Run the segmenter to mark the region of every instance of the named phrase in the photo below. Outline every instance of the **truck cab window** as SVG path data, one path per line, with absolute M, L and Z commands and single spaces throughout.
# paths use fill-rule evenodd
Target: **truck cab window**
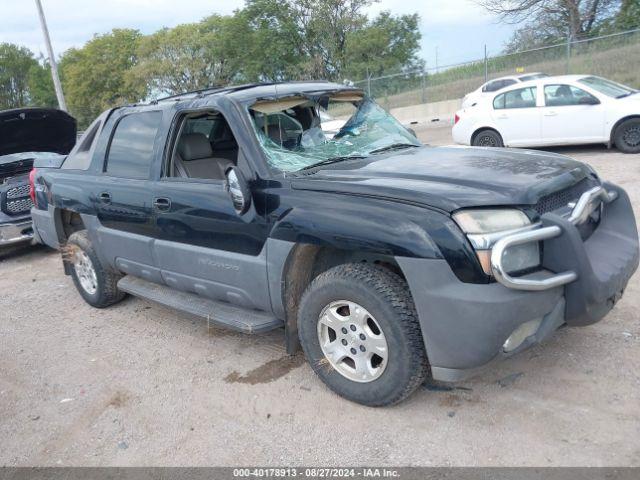
M 238 145 L 232 132 L 227 122 L 219 112 L 199 112 L 186 115 L 182 120 L 174 146 L 168 171 L 170 177 L 178 177 L 198 179 L 221 180 L 225 178 L 225 173 L 228 168 L 237 164 Z
M 150 166 L 152 162 L 155 139 L 163 113 L 156 111 L 140 113 L 133 113 L 122 118 L 117 125 L 108 150 L 105 170 L 107 174 L 118 177 L 138 179 L 148 179 Z

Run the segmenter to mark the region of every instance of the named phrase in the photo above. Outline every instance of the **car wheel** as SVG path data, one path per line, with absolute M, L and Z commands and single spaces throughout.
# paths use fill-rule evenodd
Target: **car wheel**
M 614 135 L 614 144 L 619 150 L 625 153 L 640 153 L 640 118 L 632 118 L 621 123 L 616 129 Z
M 72 234 L 63 250 L 64 261 L 71 263 L 71 276 L 78 291 L 85 301 L 94 307 L 103 308 L 122 300 L 126 294 L 117 288 L 117 282 L 122 276 L 104 267 L 96 254 L 91 242 L 88 237 L 87 232 L 83 230 Z
M 494 130 L 483 130 L 476 134 L 472 142 L 473 146 L 484 147 L 503 147 L 503 142 L 502 138 L 499 133 Z
M 407 284 L 397 275 L 381 267 L 364 264 L 345 264 L 333 268 L 319 275 L 306 290 L 301 300 L 298 315 L 298 327 L 301 344 L 307 359 L 314 371 L 330 389 L 349 400 L 368 406 L 385 406 L 397 403 L 408 397 L 427 377 L 429 369 L 419 321 Z

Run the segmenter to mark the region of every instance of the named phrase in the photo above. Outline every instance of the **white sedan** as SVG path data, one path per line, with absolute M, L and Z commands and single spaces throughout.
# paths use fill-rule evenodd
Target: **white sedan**
M 625 153 L 640 153 L 640 95 L 638 90 L 595 76 L 585 75 L 554 76 L 522 83 L 503 89 L 472 107 L 464 108 L 456 113 L 452 139 L 458 144 L 495 147 L 534 147 L 601 143 L 612 144 Z
M 491 80 L 482 85 L 476 90 L 468 94 L 463 98 L 462 105 L 463 108 L 469 107 L 474 105 L 484 98 L 491 96 L 494 92 L 515 84 L 541 78 L 548 77 L 547 74 L 537 72 L 535 73 L 531 73 L 506 76 Z

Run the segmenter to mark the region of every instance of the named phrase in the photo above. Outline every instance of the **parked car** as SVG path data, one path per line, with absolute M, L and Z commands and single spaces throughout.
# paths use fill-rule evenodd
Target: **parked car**
M 33 108 L 0 111 L 0 250 L 15 245 L 31 241 L 33 237 L 30 210 L 33 204 L 29 194 L 29 175 L 35 158 L 49 157 L 68 153 L 75 142 L 75 134 L 76 124 L 74 119 L 64 112 L 57 110 Z
M 500 91 L 491 98 L 472 107 L 456 112 L 453 139 L 457 143 L 466 145 L 528 147 L 603 143 L 616 146 L 620 151 L 627 153 L 640 153 L 640 97 L 637 90 L 599 77 L 586 75 L 572 75 L 546 78 L 520 84 Z
M 331 389 L 349 399 L 372 407 L 393 404 L 409 396 L 428 376 L 443 381 L 462 380 L 493 359 L 511 356 L 548 337 L 561 325 L 586 325 L 599 321 L 615 304 L 638 265 L 638 234 L 629 198 L 622 188 L 602 181 L 589 166 L 556 154 L 423 145 L 404 127 L 358 89 L 326 82 L 300 82 L 232 87 L 176 97 L 168 101 L 111 109 L 100 116 L 66 159 L 57 164 L 36 162 L 33 176 L 35 232 L 44 243 L 63 250 L 63 266 L 86 302 L 101 309 L 117 302 L 130 293 L 197 316 L 224 327 L 252 334 L 283 327 L 287 351 L 293 355 L 300 343 L 312 368 Z M 352 111 L 350 118 L 332 138 L 323 137 L 317 121 L 318 113 L 334 102 Z
M 535 73 L 531 73 L 507 76 L 502 77 L 491 80 L 483 84 L 476 90 L 466 95 L 463 99 L 462 108 L 467 108 L 473 106 L 483 99 L 492 96 L 493 93 L 509 86 L 524 82 L 538 79 L 548 77 L 548 74 L 537 72 Z

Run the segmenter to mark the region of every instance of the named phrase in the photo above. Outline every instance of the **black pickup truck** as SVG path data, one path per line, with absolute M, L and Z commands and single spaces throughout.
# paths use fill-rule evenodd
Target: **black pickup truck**
M 638 265 L 638 234 L 629 198 L 622 188 L 602 181 L 589 166 L 556 154 L 521 150 L 426 146 L 360 90 L 323 81 L 240 86 L 202 91 L 144 104 L 111 109 L 100 116 L 64 161 L 36 161 L 32 187 L 35 193 L 34 228 L 40 241 L 62 250 L 63 265 L 83 298 L 94 307 L 105 307 L 132 293 L 241 332 L 256 333 L 283 327 L 288 352 L 293 353 L 301 345 L 313 370 L 331 389 L 351 400 L 376 407 L 402 401 L 429 376 L 441 381 L 459 381 L 494 359 L 511 356 L 549 336 L 562 325 L 588 325 L 601 319 L 614 306 Z
M 29 176 L 35 158 L 50 158 L 62 154 L 68 154 L 76 140 L 76 121 L 66 113 L 55 109 L 31 108 L 24 108 L 0 111 L 0 254 L 9 248 L 32 240 L 33 234 L 31 223 L 30 210 L 33 205 L 29 188 Z

